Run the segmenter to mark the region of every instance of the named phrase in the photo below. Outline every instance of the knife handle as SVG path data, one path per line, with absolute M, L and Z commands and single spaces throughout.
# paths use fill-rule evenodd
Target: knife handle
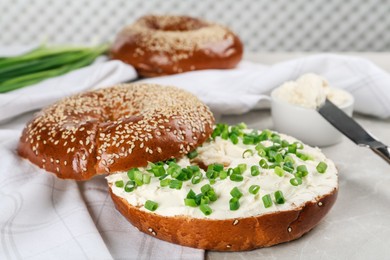
M 382 146 L 382 147 L 371 148 L 372 150 L 386 161 L 390 164 L 390 148 L 386 146 Z

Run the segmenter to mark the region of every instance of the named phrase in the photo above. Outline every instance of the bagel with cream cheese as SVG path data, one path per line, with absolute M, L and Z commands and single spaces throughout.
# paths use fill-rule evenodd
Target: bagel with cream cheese
M 191 152 L 186 156 L 173 160 L 151 163 L 146 167 L 132 169 L 107 176 L 112 198 L 119 212 L 141 231 L 160 239 L 186 246 L 210 250 L 225 251 L 239 251 L 271 246 L 296 239 L 311 230 L 328 212 L 336 200 L 338 189 L 337 167 L 319 149 L 308 146 L 291 137 L 267 130 L 259 131 L 247 129 L 242 125 L 233 126 L 217 125 L 210 140 Z
M 227 69 L 235 67 L 242 57 L 243 51 L 243 46 L 239 38 L 226 27 L 198 19 L 186 16 L 165 16 L 149 15 L 140 18 L 133 24 L 126 27 L 120 31 L 111 47 L 110 56 L 114 59 L 118 59 L 133 66 L 137 70 L 138 74 L 144 77 L 150 77 L 173 74 L 189 71 L 207 69 Z
M 20 156 L 26 158 L 36 165 L 64 179 L 86 180 L 96 175 L 126 170 L 132 167 L 146 166 L 149 161 L 159 161 L 178 157 L 189 152 L 205 141 L 211 134 L 214 121 L 213 115 L 206 106 L 193 95 L 183 90 L 173 87 L 150 84 L 125 84 L 112 87 L 78 94 L 61 100 L 39 112 L 26 126 L 21 136 L 17 150 Z

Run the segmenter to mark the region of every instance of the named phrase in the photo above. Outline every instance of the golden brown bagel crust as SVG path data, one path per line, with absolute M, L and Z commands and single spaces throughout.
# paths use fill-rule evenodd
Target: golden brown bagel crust
M 129 204 L 126 200 L 115 195 L 110 189 L 111 196 L 119 212 L 124 216 L 136 227 L 143 232 L 163 240 L 186 246 L 203 249 L 222 251 L 239 251 L 250 250 L 262 247 L 267 247 L 296 239 L 311 230 L 326 215 L 333 205 L 337 197 L 338 191 L 336 187 L 331 193 L 318 197 L 316 201 L 309 201 L 304 206 L 288 211 L 283 211 L 244 218 L 220 220 L 191 218 L 184 216 L 169 217 L 158 215 L 152 212 L 147 212 L 139 209 Z
M 197 19 L 185 16 L 157 16 L 149 15 L 141 18 L 131 25 L 124 28 L 118 35 L 111 48 L 111 58 L 118 59 L 134 66 L 140 75 L 146 77 L 151 77 L 178 73 L 195 70 L 208 69 L 227 69 L 235 67 L 237 63 L 241 60 L 243 51 L 243 46 L 239 38 L 232 32 L 225 27 Z
M 185 91 L 176 88 L 151 84 L 128 84 L 99 90 L 82 93 L 62 100 L 42 110 L 29 122 L 23 132 L 17 149 L 19 154 L 38 166 L 56 174 L 60 178 L 83 180 L 89 179 L 95 175 L 126 170 L 133 167 L 146 166 L 149 161 L 161 161 L 187 153 L 203 143 L 211 134 L 214 121 L 213 115 L 206 106 L 193 95 Z

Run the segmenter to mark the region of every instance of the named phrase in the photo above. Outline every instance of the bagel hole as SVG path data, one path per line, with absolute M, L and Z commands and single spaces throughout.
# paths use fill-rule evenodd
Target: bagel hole
M 155 30 L 166 31 L 176 31 L 180 32 L 187 31 L 197 30 L 203 27 L 207 26 L 207 24 L 206 23 L 194 18 L 183 16 L 176 17 L 172 17 L 166 16 L 168 17 L 153 17 L 147 20 L 146 23 L 148 27 Z

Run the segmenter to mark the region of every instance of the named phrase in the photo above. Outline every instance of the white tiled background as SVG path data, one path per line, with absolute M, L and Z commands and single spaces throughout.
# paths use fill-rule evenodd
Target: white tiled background
M 22 44 L 46 41 L 52 43 L 89 43 L 104 42 L 112 40 L 116 32 L 124 25 L 130 23 L 140 16 L 148 13 L 161 14 L 185 14 L 200 17 L 227 25 L 237 32 L 243 41 L 247 51 L 390 51 L 390 0 L 284 0 L 163 0 L 0 0 L 0 45 Z

